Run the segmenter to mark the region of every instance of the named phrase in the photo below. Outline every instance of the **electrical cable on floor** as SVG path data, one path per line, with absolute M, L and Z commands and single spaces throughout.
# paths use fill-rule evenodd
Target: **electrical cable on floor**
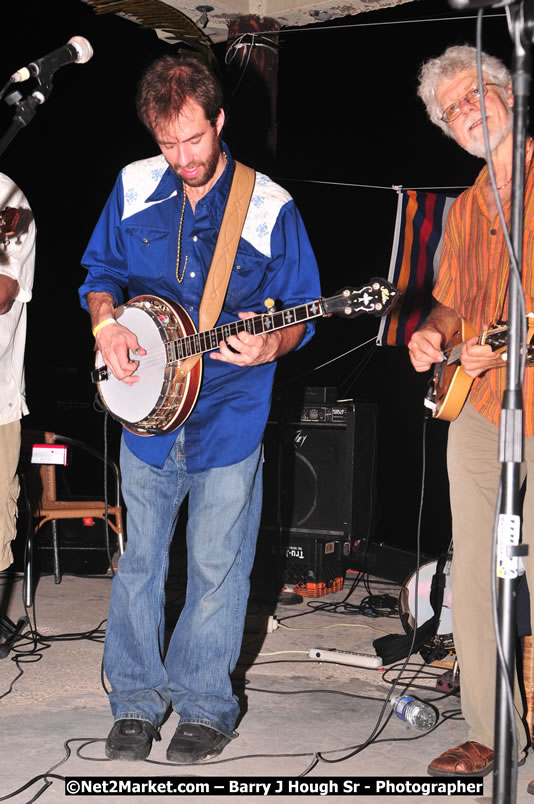
M 365 578 L 368 573 L 359 573 L 353 581 L 349 590 L 343 600 L 335 602 L 312 601 L 308 601 L 307 605 L 310 610 L 280 617 L 278 621 L 280 627 L 288 627 L 283 625 L 284 621 L 301 617 L 316 612 L 334 613 L 342 615 L 352 615 L 375 616 L 373 608 L 375 605 L 383 607 L 387 605 L 387 609 L 384 615 L 378 612 L 376 616 L 394 616 L 395 612 L 398 616 L 398 600 L 391 595 L 372 595 L 371 590 L 367 589 L 371 595 L 371 600 L 366 599 L 366 604 L 363 609 L 361 604 L 351 604 L 347 602 L 354 593 L 359 584 L 363 581 L 365 584 Z M 377 581 L 390 587 L 396 585 L 391 581 Z
M 51 778 L 65 781 L 66 777 L 52 772 L 70 759 L 72 752 L 70 747 L 70 743 L 75 741 L 82 740 L 87 744 L 91 742 L 100 741 L 101 738 L 70 738 L 64 742 L 65 754 L 63 758 L 53 765 L 44 773 L 36 775 L 22 786 L 8 795 L 0 797 L 0 802 L 6 801 L 14 797 L 30 787 L 38 781 L 42 779 L 47 779 Z M 25 804 L 31 804 L 39 798 L 53 782 L 48 782 Z
M 263 656 L 272 656 L 284 654 L 303 654 L 307 655 L 309 651 L 305 650 L 278 650 L 280 651 L 266 652 L 262 652 L 256 655 Z
M 11 651 L 14 655 L 9 658 L 17 665 L 18 674 L 11 682 L 8 688 L 4 693 L 0 694 L 0 700 L 12 692 L 15 682 L 22 676 L 24 672 L 20 665 L 40 661 L 43 651 L 51 647 L 51 645 L 43 645 L 38 649 L 37 642 L 33 635 L 35 632 L 35 618 L 34 621 L 34 629 L 31 628 L 31 616 L 28 608 L 26 604 L 25 585 L 25 580 L 24 578 L 23 589 L 23 603 L 27 621 L 30 625 L 29 629 L 19 634 L 11 647 Z M 29 642 L 32 646 L 31 650 L 25 650 L 24 645 Z
M 376 741 L 376 739 L 384 730 L 394 714 L 392 709 L 381 726 L 381 722 L 395 687 L 401 682 L 402 673 L 409 664 L 408 660 L 411 653 L 409 653 L 402 667 L 398 678 L 394 681 L 390 690 L 385 700 L 382 698 L 378 699 L 383 702 L 377 721 L 368 738 L 362 743 L 356 746 L 322 752 L 315 752 L 314 757 L 317 761 L 321 761 L 329 764 L 343 762 L 362 752 L 363 750 Z M 330 759 L 325 755 L 341 751 L 346 751 L 350 751 L 350 753 L 336 759 Z M 440 726 L 443 721 L 443 715 L 442 719 L 437 721 L 435 726 L 418 736 L 423 736 L 430 733 Z M 402 695 L 412 685 L 402 682 L 404 689 Z M 450 697 L 451 693 L 446 692 L 438 700 Z M 376 700 L 368 696 L 358 696 L 368 700 Z M 310 772 L 311 768 L 307 768 L 303 775 Z M 415 673 L 412 682 L 417 677 L 418 673 Z M 271 662 L 261 662 L 258 664 L 268 664 Z M 420 666 L 420 671 L 423 672 L 423 666 Z M 318 763 L 314 762 L 313 767 Z
M 107 619 L 102 620 L 96 627 L 85 632 L 43 635 L 37 631 L 36 623 L 34 618 L 34 625 L 20 634 L 10 650 L 14 655 L 9 658 L 17 665 L 18 673 L 11 682 L 7 690 L 0 694 L 0 700 L 12 692 L 15 682 L 22 676 L 24 672 L 20 665 L 40 661 L 44 651 L 52 647 L 52 642 L 79 641 L 84 640 L 102 643 L 105 635 L 105 630 L 101 628 Z M 29 611 L 25 608 L 29 619 Z M 32 646 L 28 650 L 28 645 Z
M 301 628 L 284 625 L 279 622 L 277 627 L 288 631 L 301 632 L 326 630 L 338 628 L 365 628 L 383 634 L 388 634 L 389 632 L 364 623 L 337 623 L 306 627 Z M 261 639 L 266 635 L 261 631 L 255 634 L 250 633 L 248 639 L 244 639 L 241 653 L 247 656 L 254 655 L 259 657 L 276 655 L 288 653 L 303 653 L 309 655 L 309 650 L 296 650 L 290 649 L 271 652 L 244 651 L 243 649 L 256 644 Z
M 313 694 L 332 695 L 350 698 L 360 700 L 382 702 L 383 696 L 376 697 L 366 694 L 361 694 L 339 690 L 331 690 L 326 688 L 295 690 L 276 690 L 253 687 L 248 684 L 242 690 L 248 692 L 252 691 L 272 695 L 288 696 L 299 695 Z
M 377 697 L 369 695 L 361 695 L 356 693 L 352 693 L 339 690 L 320 689 L 298 690 L 269 690 L 250 686 L 248 683 L 242 690 L 249 692 L 249 691 L 286 696 L 312 694 L 338 695 L 361 700 L 381 702 L 384 700 L 383 696 Z M 455 694 L 451 692 L 445 691 L 440 696 L 429 700 L 434 701 L 441 701 L 451 697 Z M 461 714 L 461 710 L 452 710 L 457 712 Z
M 103 618 L 97 626 L 84 632 L 76 632 L 60 634 L 43 635 L 37 632 L 35 636 L 39 643 L 45 643 L 59 641 L 80 641 L 85 640 L 102 643 L 105 637 L 105 630 L 101 626 L 106 622 L 107 618 Z
M 363 743 L 358 745 L 332 749 L 322 752 L 307 752 L 245 755 L 206 762 L 202 765 L 216 765 L 250 759 L 289 758 L 312 757 L 312 762 L 298 775 L 299 779 L 305 776 L 321 761 L 328 763 L 337 763 L 345 760 L 364 750 L 370 743 L 369 738 Z M 52 772 L 68 760 L 71 754 L 70 742 L 84 741 L 76 751 L 76 755 L 83 760 L 97 762 L 112 761 L 104 757 L 90 757 L 81 753 L 86 746 L 99 742 L 105 742 L 105 738 L 79 738 L 71 738 L 64 743 L 66 755 L 45 773 L 35 776 L 21 787 L 9 794 L 0 798 L 0 802 L 8 800 L 26 790 L 41 779 L 46 779 L 47 782 L 30 801 L 35 801 L 51 784 L 48 780 L 52 778 L 64 781 L 65 777 Z M 269 694 L 281 695 L 322 694 L 339 695 L 361 700 L 382 701 L 382 697 L 378 698 L 371 696 L 326 689 L 279 691 L 265 690 L 247 685 L 246 690 Z M 412 741 L 421 738 L 434 731 L 450 719 L 458 719 L 459 710 L 441 713 L 441 718 L 431 730 L 405 738 L 392 737 L 372 740 L 377 743 L 389 742 Z M 146 764 L 170 767 L 184 767 L 178 763 L 173 763 L 147 759 Z M 341 751 L 352 751 L 349 755 L 335 759 L 330 759 L 326 757 Z M 383 732 L 393 714 L 393 710 L 376 735 L 376 737 Z M 188 778 L 201 778 L 194 775 L 188 775 Z M 450 697 L 446 693 L 443 698 Z
M 342 601 L 331 603 L 319 603 L 315 605 L 311 602 L 307 603 L 314 612 L 326 612 L 340 614 L 350 614 L 361 615 L 367 617 L 399 617 L 398 600 L 391 595 L 372 595 L 364 598 L 357 604 L 352 604 L 347 602 L 348 598 Z
M 326 689 L 280 691 L 266 690 L 259 688 L 247 686 L 247 690 L 268 694 L 281 695 L 322 694 L 339 695 L 356 699 L 381 701 L 384 699 L 371 696 Z M 69 758 L 70 754 L 69 742 L 83 740 L 84 742 L 76 751 L 77 756 L 88 761 L 111 761 L 106 758 L 85 756 L 81 752 L 85 746 L 98 742 L 105 742 L 105 738 L 70 738 L 65 744 L 68 751 L 67 755 L 46 773 L 36 777 L 33 781 L 51 775 L 51 771 L 55 769 Z M 321 759 L 323 755 L 313 752 L 274 754 L 246 755 L 208 762 L 202 764 L 219 764 L 237 761 L 241 759 L 256 758 L 260 757 L 265 758 L 313 756 Z M 408 741 L 422 738 L 427 734 L 436 729 L 449 719 L 457 719 L 460 714 L 459 710 L 453 710 L 449 712 L 443 712 L 440 721 L 429 731 L 406 738 L 391 737 L 376 742 L 385 742 Z M 357 748 L 363 751 L 363 745 L 332 749 L 322 752 L 324 755 Z M 152 760 L 145 760 L 150 764 L 173 766 L 177 764 Z M 448 693 L 442 697 L 449 697 Z M 0 801 L 7 799 L 3 797 Z M 333 760 L 337 762 L 342 760 Z
M 224 764 L 241 760 L 264 758 L 289 758 L 312 757 L 312 762 L 299 774 L 299 778 L 308 775 L 319 762 L 336 763 L 343 761 L 364 750 L 371 742 L 369 738 L 359 745 L 332 749 L 322 752 L 314 751 L 294 753 L 244 755 L 202 763 L 211 765 Z M 64 781 L 65 777 L 52 773 L 55 769 L 68 760 L 71 754 L 69 743 L 83 739 L 83 744 L 77 749 L 76 754 L 79 758 L 90 761 L 111 761 L 101 757 L 90 757 L 80 753 L 86 746 L 98 742 L 105 742 L 105 738 L 71 738 L 64 743 L 67 752 L 65 757 L 46 772 L 33 777 L 30 781 L 7 796 L 0 797 L 0 801 L 6 801 L 26 790 L 42 778 L 48 781 L 30 801 L 35 801 L 50 785 L 49 779 L 58 779 Z M 324 694 L 339 695 L 360 700 L 383 701 L 382 697 L 363 695 L 336 690 L 321 689 L 281 691 L 264 689 L 246 685 L 247 691 L 278 695 Z M 372 732 L 375 736 L 372 741 L 376 743 L 410 741 L 422 738 L 449 720 L 461 717 L 459 709 L 449 712 L 441 712 L 441 718 L 434 727 L 426 732 L 403 738 L 396 737 L 376 739 L 384 730 L 393 714 L 393 710 L 381 728 L 377 731 L 380 719 Z M 146 759 L 146 763 L 170 767 L 183 767 L 176 763 L 172 763 Z M 429 669 L 419 665 L 419 672 L 414 675 L 412 683 L 418 675 L 430 675 Z M 66 637 L 68 641 L 77 635 L 71 634 L 51 636 L 58 640 Z M 339 758 L 333 759 L 329 756 L 341 752 L 351 751 L 351 753 Z M 90 635 L 98 631 L 104 620 L 97 628 L 84 633 Z M 405 670 L 410 663 L 404 661 L 401 670 Z M 449 697 L 453 693 L 445 693 L 439 700 Z M 397 666 L 392 666 L 387 672 L 395 670 Z M 51 645 L 45 645 L 40 649 L 46 649 Z M 383 713 L 387 699 L 382 708 Z M 201 778 L 192 775 L 191 778 Z
M 406 684 L 401 678 L 410 664 L 409 660 L 414 645 L 416 628 L 413 629 L 411 647 L 396 679 L 391 684 L 391 688 L 385 700 L 381 697 L 377 699 L 367 696 L 360 696 L 333 690 L 321 690 L 321 694 L 338 694 L 361 699 L 382 701 L 382 706 L 377 720 L 369 736 L 364 742 L 357 745 L 317 752 L 251 755 L 211 761 L 202 764 L 218 765 L 250 758 L 271 758 L 312 757 L 311 763 L 298 776 L 306 776 L 320 762 L 331 764 L 345 761 L 361 752 L 374 742 L 393 742 L 419 739 L 434 731 L 449 719 L 457 716 L 457 709 L 450 715 L 442 714 L 440 720 L 430 729 L 411 738 L 385 738 L 377 739 L 383 732 L 394 713 L 392 709 L 382 724 L 387 705 L 397 685 L 404 685 L 403 693 L 409 688 L 410 683 Z M 39 651 L 48 648 L 53 641 L 77 639 L 82 638 L 94 639 L 104 621 L 96 628 L 81 635 L 75 634 L 53 635 L 49 638 L 38 634 L 36 627 L 28 634 L 40 645 Z M 391 596 L 370 594 L 366 601 L 367 606 L 371 601 L 381 613 L 375 616 L 390 616 L 389 604 L 394 600 Z M 417 536 L 417 567 L 419 567 L 420 551 L 420 529 L 424 488 L 425 462 L 423 457 L 423 474 L 422 489 Z M 84 744 L 78 748 L 77 754 L 80 758 L 95 761 L 103 761 L 102 758 L 87 757 L 80 753 L 84 746 L 97 742 L 105 742 L 105 738 L 85 738 Z M 344 606 L 366 574 L 360 573 L 354 581 L 349 592 L 342 602 Z M 20 790 L 25 789 L 37 780 L 44 778 L 64 778 L 51 773 L 59 765 L 55 765 L 48 773 L 37 777 Z M 316 611 L 327 611 L 330 605 L 325 604 L 317 606 L 311 605 L 309 613 Z M 153 760 L 145 760 L 149 764 L 177 767 L 177 763 L 162 762 Z M 271 694 L 309 694 L 311 691 L 299 691 L 279 692 L 265 691 Z M 360 613 L 361 603 L 356 606 L 350 603 L 351 613 Z M 256 663 L 254 666 L 276 663 L 288 663 L 283 660 Z M 423 666 L 411 678 L 411 684 L 423 673 Z M 333 759 L 330 755 L 344 752 L 344 756 Z M 415 619 L 417 624 L 417 607 L 418 603 L 416 591 L 415 612 Z M 423 433 L 423 447 L 425 446 L 426 424 Z M 1 802 L 12 797 L 16 793 L 0 799 Z M 48 784 L 35 796 L 37 797 L 50 785 Z M 286 620 L 300 615 L 293 615 L 282 619 Z M 445 693 L 439 700 L 451 694 Z M 246 687 L 253 692 L 256 688 Z M 301 660 L 288 660 L 294 663 Z M 308 658 L 303 663 L 309 664 Z M 311 694 L 318 694 L 314 689 Z M 416 590 L 418 578 L 416 573 Z M 287 626 L 283 626 L 289 630 L 293 630 Z M 59 764 L 67 760 L 67 756 Z
M 266 759 L 312 757 L 320 756 L 318 752 L 309 751 L 305 752 L 249 754 L 206 761 L 201 766 L 226 764 L 243 760 L 254 759 Z M 457 720 L 458 710 L 443 713 L 441 718 L 432 729 L 425 732 L 417 733 L 413 737 L 401 738 L 396 737 L 384 738 L 377 742 L 384 742 L 411 741 L 424 738 L 428 734 L 436 730 L 449 720 Z M 81 753 L 86 746 L 99 742 L 105 742 L 105 738 L 71 738 L 71 741 L 85 739 L 84 743 L 77 748 L 76 755 L 81 759 L 95 762 L 104 761 L 111 761 L 101 757 L 91 757 Z M 144 761 L 150 765 L 154 765 L 170 767 L 185 767 L 181 763 L 172 763 L 160 760 L 148 759 Z M 321 756 L 359 748 L 361 746 L 347 746 L 330 750 L 321 752 Z M 358 696 L 347 693 L 339 693 L 366 700 L 368 696 Z M 324 692 L 336 694 L 336 691 L 325 690 Z M 273 694 L 292 694 L 283 692 Z M 271 693 L 270 689 L 266 691 L 267 693 Z M 332 760 L 337 762 L 342 760 Z M 186 767 L 191 767 L 190 763 Z
M 443 696 L 447 698 L 456 694 L 454 690 L 445 690 L 436 698 L 428 698 L 428 693 L 432 691 L 432 688 L 427 685 L 415 683 L 415 676 L 409 683 L 410 689 L 419 689 L 426 692 L 425 700 L 430 703 L 437 700 L 441 700 Z M 436 667 L 435 668 L 427 667 L 426 671 L 419 674 L 420 677 L 430 680 L 438 681 L 443 675 L 442 668 Z M 381 680 L 387 684 L 393 684 L 395 680 L 388 680 L 387 673 L 395 670 L 397 666 L 392 666 L 385 669 L 381 676 Z M 436 686 L 433 691 L 437 690 Z M 420 665 L 414 665 L 417 667 Z
M 31 779 L 21 787 L 9 794 L 5 796 L 0 797 L 0 802 L 9 800 L 30 787 L 38 781 L 42 779 L 53 778 L 60 780 L 65 781 L 65 777 L 54 774 L 40 774 Z M 32 804 L 51 786 L 52 782 L 48 782 L 25 804 Z
M 374 743 L 376 739 L 385 729 L 394 714 L 393 709 L 389 712 L 383 724 L 381 725 L 386 709 L 397 683 L 400 683 L 400 675 L 399 680 L 395 682 L 384 701 L 375 725 L 371 733 L 365 741 L 352 749 L 351 747 L 342 750 L 349 750 L 350 753 L 336 759 L 329 759 L 322 753 L 318 753 L 318 758 L 322 761 L 328 764 L 332 764 L 345 761 L 360 753 L 370 745 Z M 440 723 L 439 719 L 435 726 L 425 732 L 427 734 L 435 730 Z M 407 691 L 409 685 L 405 685 L 402 695 Z M 333 751 L 329 751 L 325 753 L 329 754 Z
M 285 625 L 279 620 L 279 628 L 290 631 L 300 632 L 305 631 L 314 631 L 331 629 L 336 628 L 362 628 L 372 630 L 381 633 L 389 633 L 389 631 L 385 631 L 374 626 L 362 623 L 337 623 L 326 625 L 303 627 L 294 627 Z
M 392 708 L 382 726 L 381 724 L 387 707 L 398 684 L 403 686 L 402 696 L 410 686 L 402 681 L 402 676 L 409 663 L 409 659 L 412 654 L 415 642 L 418 618 L 418 591 L 420 556 L 420 548 L 421 526 L 425 486 L 426 466 L 426 430 L 427 420 L 424 416 L 422 434 L 422 458 L 421 489 L 416 538 L 416 566 L 414 627 L 412 633 L 411 643 L 405 660 L 397 678 L 393 683 L 384 702 L 375 725 L 367 739 L 347 755 L 335 760 L 328 759 L 321 753 L 317 753 L 317 758 L 322 761 L 328 763 L 345 761 L 359 753 L 374 742 L 386 727 L 394 713 Z M 439 719 L 435 726 L 425 732 L 427 734 L 435 730 L 440 723 Z
M 0 694 L 0 700 L 4 698 L 11 693 L 14 685 L 17 680 L 23 675 L 24 671 L 17 665 L 18 673 L 15 677 L 10 683 L 10 684 L 7 690 Z
M 410 662 L 406 665 L 405 661 L 402 665 L 402 669 L 412 666 L 417 669 L 421 667 L 421 671 L 418 674 L 418 676 L 426 676 L 430 678 L 439 677 L 442 673 L 443 668 L 430 665 L 420 665 L 414 662 Z M 387 674 L 394 672 L 398 669 L 400 663 L 395 663 L 385 668 L 381 678 L 386 682 L 384 683 L 393 683 L 387 680 Z M 437 671 L 434 673 L 431 671 L 433 670 Z

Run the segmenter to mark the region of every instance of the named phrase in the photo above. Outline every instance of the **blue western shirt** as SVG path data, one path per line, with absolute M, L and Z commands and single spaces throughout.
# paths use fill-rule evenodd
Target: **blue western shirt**
M 151 294 L 175 300 L 187 311 L 197 327 L 199 306 L 231 184 L 234 164 L 227 148 L 223 145 L 227 158 L 226 168 L 214 187 L 196 205 L 194 213 L 187 202 L 183 224 L 181 242 L 180 277 L 187 256 L 186 270 L 182 284 L 176 281 L 178 230 L 183 197 L 182 184 L 161 155 L 130 164 L 121 171 L 81 261 L 89 273 L 80 290 L 81 305 L 87 310 L 86 294 L 93 291 L 110 293 L 117 305 L 140 294 Z M 240 311 L 265 312 L 264 300 L 271 298 L 282 308 L 308 303 L 320 295 L 318 269 L 301 217 L 290 195 L 265 175 L 258 173 L 218 325 L 235 321 Z M 195 472 L 239 462 L 250 455 L 261 441 L 269 412 L 276 363 L 242 367 L 204 357 L 203 377 L 197 404 L 184 424 L 187 471 Z M 124 436 L 129 449 L 142 460 L 154 466 L 163 466 L 179 430 L 149 437 L 136 435 L 125 429 Z M 313 335 L 313 322 L 308 322 L 303 344 Z

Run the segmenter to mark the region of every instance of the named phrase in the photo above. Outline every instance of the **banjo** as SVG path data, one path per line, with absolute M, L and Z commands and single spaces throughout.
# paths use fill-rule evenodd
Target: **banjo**
M 317 318 L 334 314 L 347 318 L 354 318 L 364 313 L 382 316 L 388 313 L 400 296 L 400 291 L 384 279 L 372 278 L 358 289 L 347 287 L 331 298 L 321 298 L 306 304 L 276 312 L 272 310 L 270 299 L 266 301 L 269 311 L 248 319 L 235 321 L 199 333 L 187 312 L 177 302 L 150 295 L 137 296 L 115 310 L 115 319 L 134 333 L 146 351 L 146 355 L 131 355 L 131 359 L 138 362 L 136 374 L 141 380 L 131 386 L 117 379 L 105 364 L 99 350 L 96 354 L 95 367 L 91 375 L 104 406 L 113 417 L 134 433 L 147 436 L 171 432 L 183 424 L 191 413 L 197 400 L 202 378 L 202 361 L 196 357 L 215 349 L 230 336 L 244 331 L 259 335 Z

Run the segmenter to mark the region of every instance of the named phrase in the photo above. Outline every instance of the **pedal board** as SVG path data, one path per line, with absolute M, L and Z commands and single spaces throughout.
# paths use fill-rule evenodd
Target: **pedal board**
M 435 687 L 438 691 L 446 693 L 460 697 L 460 680 L 459 673 L 452 670 L 448 670 L 437 679 Z

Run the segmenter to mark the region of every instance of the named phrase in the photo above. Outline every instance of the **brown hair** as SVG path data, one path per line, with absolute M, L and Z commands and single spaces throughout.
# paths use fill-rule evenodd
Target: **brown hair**
M 209 123 L 214 127 L 223 103 L 223 90 L 217 78 L 206 64 L 200 59 L 194 56 L 177 56 L 167 55 L 157 59 L 145 71 L 139 84 L 136 101 L 139 118 L 153 135 L 154 130 L 179 115 L 184 105 L 191 100 L 202 106 Z

